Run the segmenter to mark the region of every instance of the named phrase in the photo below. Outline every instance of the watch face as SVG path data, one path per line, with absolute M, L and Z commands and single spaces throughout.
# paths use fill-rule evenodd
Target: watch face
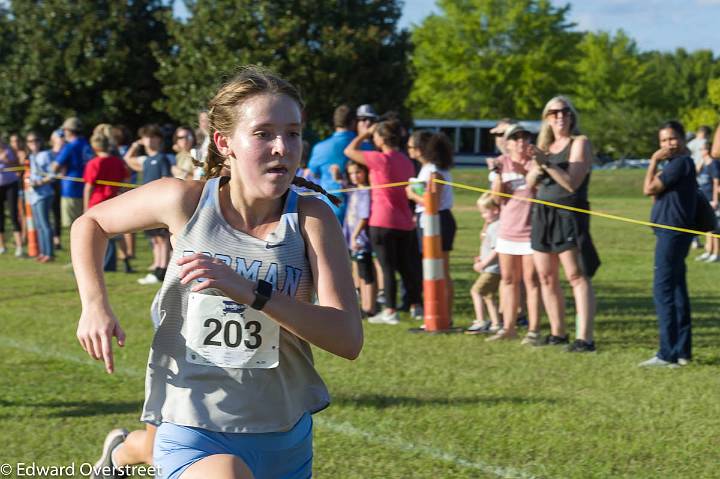
M 257 286 L 256 293 L 261 296 L 268 298 L 271 296 L 273 288 L 272 284 L 268 282 L 263 280 L 259 280 Z

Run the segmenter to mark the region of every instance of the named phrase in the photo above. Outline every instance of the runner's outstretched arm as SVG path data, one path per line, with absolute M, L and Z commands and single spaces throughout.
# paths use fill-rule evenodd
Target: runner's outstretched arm
M 114 371 L 112 347 L 112 338 L 116 337 L 119 345 L 124 346 L 125 334 L 111 309 L 103 276 L 103 260 L 109 237 L 120 234 L 154 228 L 167 227 L 173 232 L 179 231 L 195 209 L 202 186 L 198 183 L 172 179 L 159 180 L 99 204 L 89 210 L 73 223 L 71 231 L 71 255 L 82 306 L 82 311 L 77 330 L 77 338 L 85 351 L 96 360 L 103 360 L 108 374 Z

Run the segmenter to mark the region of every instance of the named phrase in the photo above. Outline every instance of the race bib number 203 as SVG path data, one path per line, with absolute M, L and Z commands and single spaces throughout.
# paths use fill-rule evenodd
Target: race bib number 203
M 187 319 L 187 343 L 186 360 L 190 363 L 227 368 L 276 368 L 279 363 L 279 325 L 261 312 L 222 296 L 214 296 L 190 292 L 188 300 Z

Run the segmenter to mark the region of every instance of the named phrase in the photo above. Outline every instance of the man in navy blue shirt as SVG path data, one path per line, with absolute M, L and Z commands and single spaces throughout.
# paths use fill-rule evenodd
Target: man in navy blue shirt
M 62 127 L 66 144 L 58 154 L 51 167 L 53 172 L 61 172 L 65 177 L 83 179 L 85 164 L 94 157 L 94 152 L 86 139 L 81 135 L 82 125 L 79 119 L 75 117 L 70 117 L 65 120 Z M 83 194 L 84 186 L 83 182 L 63 179 L 61 183 L 61 222 L 63 227 L 69 227 L 83 212 Z
M 344 187 L 335 179 L 335 171 L 344 172 L 348 159 L 344 154 L 344 150 L 356 135 L 354 131 L 355 125 L 355 115 L 351 108 L 346 105 L 340 105 L 334 110 L 333 121 L 335 130 L 333 134 L 313 147 L 308 164 L 308 167 L 316 178 L 319 178 L 320 184 L 326 191 L 332 191 Z M 340 206 L 335 206 L 323 196 L 320 196 L 333 210 L 341 225 L 344 221 L 346 206 L 346 194 L 334 194 L 343 201 Z
M 640 363 L 640 367 L 675 367 L 688 364 L 691 358 L 691 312 L 687 287 L 685 262 L 693 236 L 691 234 L 655 227 L 656 243 L 654 264 L 653 292 L 659 328 L 659 350 L 653 358 Z M 643 193 L 655 199 L 651 214 L 651 222 L 658 224 L 693 229 L 697 203 L 697 189 L 695 165 L 685 145 L 685 130 L 679 122 L 669 121 L 659 129 L 660 149 L 653 154 L 644 180 Z M 657 172 L 659 163 L 665 163 L 662 172 Z

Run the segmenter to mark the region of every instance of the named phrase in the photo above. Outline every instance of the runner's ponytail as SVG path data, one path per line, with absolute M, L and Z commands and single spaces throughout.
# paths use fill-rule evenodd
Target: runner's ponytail
M 295 176 L 292 182 L 293 185 L 300 187 L 306 188 L 319 193 L 325 196 L 336 206 L 340 206 L 342 204 L 342 200 L 336 196 L 327 192 L 326 190 L 319 185 L 304 178 L 303 177 Z

